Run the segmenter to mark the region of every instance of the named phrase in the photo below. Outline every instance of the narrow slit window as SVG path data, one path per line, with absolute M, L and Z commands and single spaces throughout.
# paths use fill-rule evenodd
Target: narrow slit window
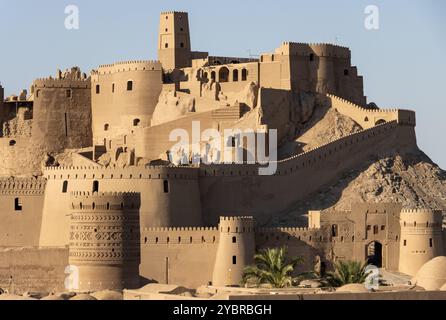
M 22 211 L 23 207 L 22 208 L 22 203 L 20 198 L 15 198 L 14 203 L 15 211 Z
M 93 184 L 93 192 L 98 192 L 99 190 L 99 183 L 98 181 L 94 181 Z
M 68 181 L 64 181 L 63 184 L 62 192 L 65 193 L 67 193 L 68 189 Z
M 168 180 L 164 180 L 163 185 L 164 189 L 164 193 L 169 193 L 169 182 Z

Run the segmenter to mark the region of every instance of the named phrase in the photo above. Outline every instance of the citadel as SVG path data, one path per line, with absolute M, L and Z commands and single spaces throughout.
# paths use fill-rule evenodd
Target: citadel
M 400 203 L 353 203 L 349 211 L 332 209 L 309 211 L 307 226 L 274 227 L 270 222 L 272 217 L 286 213 L 300 200 L 338 179 L 347 171 L 374 156 L 404 152 L 416 146 L 416 117 L 413 111 L 392 108 L 382 109 L 367 103 L 363 88 L 363 79 L 351 62 L 351 50 L 337 45 L 284 42 L 273 52 L 250 58 L 212 56 L 205 52 L 192 51 L 187 12 L 162 12 L 160 18 L 157 61 L 128 61 L 102 65 L 87 75 L 76 67 L 33 82 L 30 91 L 6 98 L 0 85 L 0 175 L 0 287 L 8 287 L 13 281 L 17 290 L 64 290 L 66 266 L 77 266 L 79 273 L 79 291 L 138 288 L 150 282 L 181 285 L 193 288 L 203 285 L 222 287 L 239 285 L 244 267 L 252 263 L 253 256 L 259 249 L 286 246 L 290 255 L 304 257 L 303 270 L 312 269 L 317 256 L 329 267 L 337 260 L 368 261 L 384 269 L 414 275 L 427 261 L 446 254 L 442 212 L 433 208 L 406 208 Z M 276 169 L 274 175 L 261 175 L 258 170 L 268 165 L 248 148 L 249 141 L 243 134 L 221 140 L 222 148 L 244 150 L 236 163 L 172 163 L 170 132 L 179 128 L 193 136 L 193 122 L 199 122 L 202 131 L 212 129 L 220 133 L 247 129 L 266 135 L 263 143 Z M 319 145 L 300 139 L 302 125 L 310 121 L 317 108 L 342 115 L 353 121 L 362 129 Z M 277 150 L 270 149 L 274 139 L 268 134 L 273 128 L 277 135 Z M 182 157 L 191 158 L 187 151 Z M 278 159 L 271 157 L 277 151 Z

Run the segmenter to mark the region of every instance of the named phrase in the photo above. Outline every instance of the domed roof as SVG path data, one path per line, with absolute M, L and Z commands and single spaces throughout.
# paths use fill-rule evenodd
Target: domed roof
M 439 290 L 446 282 L 446 256 L 439 256 L 429 261 L 422 266 L 415 277 L 413 278 L 412 282 L 416 283 L 418 286 L 422 287 L 426 290 L 431 291 Z
M 114 291 L 108 290 L 103 290 L 105 291 L 101 291 L 93 293 L 91 295 L 98 300 L 123 300 L 123 296 L 122 293 Z
M 9 294 L 1 294 L 0 296 L 0 300 L 4 300 L 8 301 L 15 300 L 36 300 L 36 299 L 28 297 L 21 296 L 17 295 Z
M 342 292 L 359 293 L 365 293 L 369 292 L 365 286 L 363 285 L 365 284 L 348 284 L 336 289 L 336 292 Z
M 49 295 L 47 296 L 42 298 L 41 300 L 50 300 L 54 301 L 65 300 L 59 295 Z
M 97 300 L 97 299 L 90 295 L 86 294 L 80 294 L 78 295 L 77 295 L 69 299 L 70 300 L 82 300 L 86 301 L 91 300 Z

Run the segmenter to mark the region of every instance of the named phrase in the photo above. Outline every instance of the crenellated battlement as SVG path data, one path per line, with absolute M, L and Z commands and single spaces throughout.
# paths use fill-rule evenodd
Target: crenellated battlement
M 414 215 L 421 214 L 438 214 L 442 215 L 443 213 L 443 211 L 442 210 L 438 210 L 425 208 L 421 208 L 419 209 L 404 209 L 400 212 L 403 214 L 407 215 L 414 214 Z
M 132 60 L 130 61 L 125 61 L 117 62 L 110 64 L 104 64 L 99 66 L 97 70 L 92 70 L 91 75 L 105 75 L 118 73 L 140 71 L 161 71 L 162 67 L 161 63 L 157 60 Z
M 310 232 L 310 230 L 314 230 L 315 229 L 310 229 L 306 227 L 296 227 L 284 228 L 279 227 L 275 228 L 259 228 L 255 229 L 255 232 L 258 233 L 295 233 Z
M 319 163 L 337 155 L 343 149 L 355 144 L 361 144 L 371 139 L 375 139 L 379 136 L 388 135 L 398 127 L 398 123 L 396 120 L 374 126 L 356 133 L 352 133 L 340 138 L 332 140 L 332 141 L 288 158 L 276 162 L 278 166 L 276 175 L 287 175 L 291 173 L 296 173 L 308 167 L 316 165 Z M 255 164 L 219 164 L 201 165 L 200 170 L 201 176 L 257 176 L 259 166 L 268 164 L 268 162 L 264 163 L 259 162 Z
M 141 233 L 141 245 L 203 245 L 216 244 L 219 240 L 219 233 L 217 228 L 213 227 L 161 227 L 157 228 L 145 228 Z
M 160 13 L 162 14 L 160 15 L 166 15 L 179 14 L 183 14 L 187 15 L 189 13 L 182 11 L 164 11 Z
M 104 197 L 114 197 L 119 198 L 117 197 L 136 196 L 140 194 L 136 192 L 99 192 L 79 191 L 74 191 L 70 193 L 70 196 L 74 198 L 97 197 L 99 198 Z
M 40 178 L 9 178 L 0 178 L 0 195 L 40 195 L 44 194 L 46 185 L 46 179 Z
M 330 241 L 329 235 L 328 235 L 321 229 L 314 229 L 303 227 L 287 228 L 283 228 L 279 227 L 275 228 L 261 228 L 255 229 L 255 234 L 257 239 L 261 241 L 272 242 L 280 241 L 281 242 L 296 242 L 296 241 L 308 243 L 323 242 Z
M 34 89 L 50 88 L 55 89 L 90 89 L 91 85 L 90 78 L 84 79 L 57 79 L 51 77 L 47 78 L 41 78 L 34 80 L 32 85 Z
M 172 179 L 193 180 L 198 179 L 198 168 L 188 167 L 162 166 L 131 167 L 125 168 L 121 168 L 114 166 L 104 167 L 96 166 L 71 166 L 67 167 L 47 167 L 44 171 L 44 176 L 49 180 L 86 179 Z
M 416 116 L 414 111 L 396 108 L 378 109 L 367 109 L 344 99 L 328 93 L 327 96 L 331 101 L 332 108 L 336 109 L 338 112 L 351 118 L 364 128 L 369 128 L 374 126 L 379 123 L 392 121 L 394 120 L 398 122 L 398 124 L 416 126 Z
M 253 220 L 253 217 L 251 216 L 240 216 L 236 217 L 220 217 L 220 222 L 225 221 L 249 221 Z
M 287 42 L 282 42 L 281 46 L 276 50 L 276 54 L 282 54 L 302 56 L 310 56 L 312 53 L 319 57 L 330 57 L 339 58 L 350 59 L 351 53 L 349 48 L 333 44 L 323 43 L 309 43 Z
M 76 191 L 70 193 L 71 205 L 71 210 L 78 211 L 107 211 L 132 210 L 137 211 L 140 206 L 140 193 L 130 192 L 92 192 Z
M 144 228 L 144 232 L 150 233 L 167 232 L 191 232 L 212 231 L 218 231 L 218 228 L 214 227 L 156 227 L 152 228 Z

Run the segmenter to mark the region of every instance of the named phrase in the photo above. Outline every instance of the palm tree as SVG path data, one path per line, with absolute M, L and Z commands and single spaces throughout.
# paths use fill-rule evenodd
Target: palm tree
M 262 284 L 268 284 L 275 288 L 283 288 L 291 286 L 294 279 L 291 274 L 292 274 L 297 264 L 302 262 L 302 258 L 287 259 L 287 249 L 284 247 L 280 248 L 264 249 L 254 256 L 255 265 L 244 267 L 243 284 L 254 283 L 258 286 Z
M 367 265 L 366 263 L 363 264 L 357 261 L 339 261 L 335 263 L 335 272 L 330 272 L 327 276 L 327 280 L 330 285 L 334 287 L 340 287 L 347 284 L 362 284 L 366 282 L 366 280 L 370 273 L 366 271 Z

